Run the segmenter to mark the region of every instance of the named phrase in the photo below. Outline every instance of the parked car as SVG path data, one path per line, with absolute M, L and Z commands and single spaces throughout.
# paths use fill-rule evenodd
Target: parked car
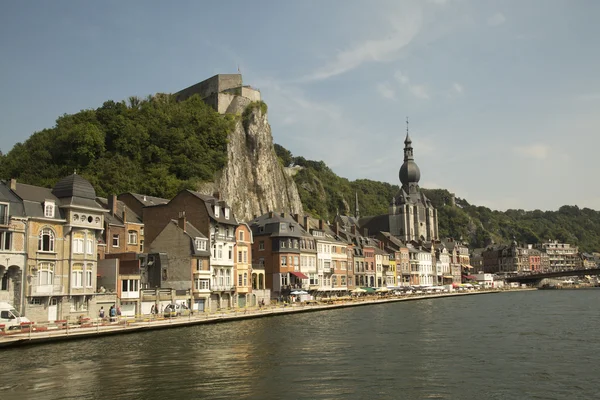
M 164 317 L 168 318 L 173 317 L 182 316 L 186 316 L 190 314 L 190 309 L 184 304 L 170 304 L 165 307 L 164 312 Z
M 0 325 L 4 325 L 6 329 L 18 329 L 21 323 L 31 321 L 26 317 L 22 316 L 16 311 L 12 305 L 6 302 L 0 302 Z

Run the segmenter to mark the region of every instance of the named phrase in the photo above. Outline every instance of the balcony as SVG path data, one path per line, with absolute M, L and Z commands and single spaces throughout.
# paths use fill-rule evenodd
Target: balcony
M 211 289 L 213 290 L 211 291 L 233 291 L 235 290 L 235 286 L 233 285 L 213 285 Z
M 211 241 L 214 242 L 215 240 L 226 241 L 235 242 L 236 240 L 235 236 L 222 234 L 212 234 L 211 237 Z
M 31 291 L 31 296 L 42 296 L 59 295 L 63 294 L 63 286 L 59 284 L 52 285 L 34 285 L 30 287 Z
M 139 299 L 140 297 L 140 295 L 138 291 L 127 291 L 121 293 L 121 299 Z

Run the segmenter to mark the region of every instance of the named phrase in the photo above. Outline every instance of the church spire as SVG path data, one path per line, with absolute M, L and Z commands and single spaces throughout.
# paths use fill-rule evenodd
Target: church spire
M 404 151 L 404 160 L 405 162 L 409 160 L 414 160 L 413 155 L 412 141 L 409 135 L 409 121 L 407 116 L 406 121 L 406 137 L 404 142 L 405 146 Z
M 359 213 L 358 194 L 357 191 L 356 193 L 355 191 L 355 218 L 358 219 L 359 219 L 360 214 Z

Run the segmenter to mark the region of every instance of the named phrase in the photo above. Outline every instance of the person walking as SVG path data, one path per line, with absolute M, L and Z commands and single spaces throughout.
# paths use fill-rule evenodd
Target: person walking
M 99 311 L 99 317 L 102 321 L 105 317 L 105 311 L 102 306 Z
M 113 306 L 112 305 L 109 311 L 110 318 L 110 322 L 114 322 L 115 321 L 116 313 L 116 308 Z

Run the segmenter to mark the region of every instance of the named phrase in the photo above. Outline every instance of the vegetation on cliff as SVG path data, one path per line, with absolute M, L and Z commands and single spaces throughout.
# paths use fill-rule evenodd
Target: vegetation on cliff
M 54 127 L 37 132 L 24 142 L 16 144 L 10 152 L 0 157 L 0 175 L 3 179 L 16 178 L 23 183 L 51 187 L 61 178 L 76 171 L 91 182 L 100 196 L 131 191 L 169 198 L 183 188 L 195 188 L 199 182 L 212 180 L 216 172 L 221 170 L 227 161 L 227 137 L 234 125 L 232 116 L 221 116 L 195 96 L 178 103 L 172 95 L 158 94 L 144 99 L 131 97 L 128 103 L 107 101 L 100 108 L 81 111 L 71 115 L 66 114 L 58 118 Z
M 465 199 L 457 198 L 452 206 L 452 194 L 444 189 L 422 189 L 438 211 L 440 237 L 462 238 L 473 247 L 483 247 L 492 243 L 508 243 L 515 240 L 519 243 L 528 243 L 533 244 L 552 239 L 578 245 L 582 251 L 600 251 L 600 212 L 586 208 L 581 209 L 576 206 L 563 206 L 557 211 L 528 211 L 520 210 L 494 211 L 486 207 L 471 205 Z M 359 210 L 362 216 L 378 215 L 387 213 L 389 204 L 400 188 L 396 185 L 364 179 L 352 181 L 338 176 L 323 162 L 311 161 L 296 156 L 281 146 L 276 145 L 276 152 L 284 165 L 294 164 L 303 168 L 294 177 L 305 210 L 316 217 L 332 220 L 336 213 L 354 215 L 355 193 L 358 193 Z

